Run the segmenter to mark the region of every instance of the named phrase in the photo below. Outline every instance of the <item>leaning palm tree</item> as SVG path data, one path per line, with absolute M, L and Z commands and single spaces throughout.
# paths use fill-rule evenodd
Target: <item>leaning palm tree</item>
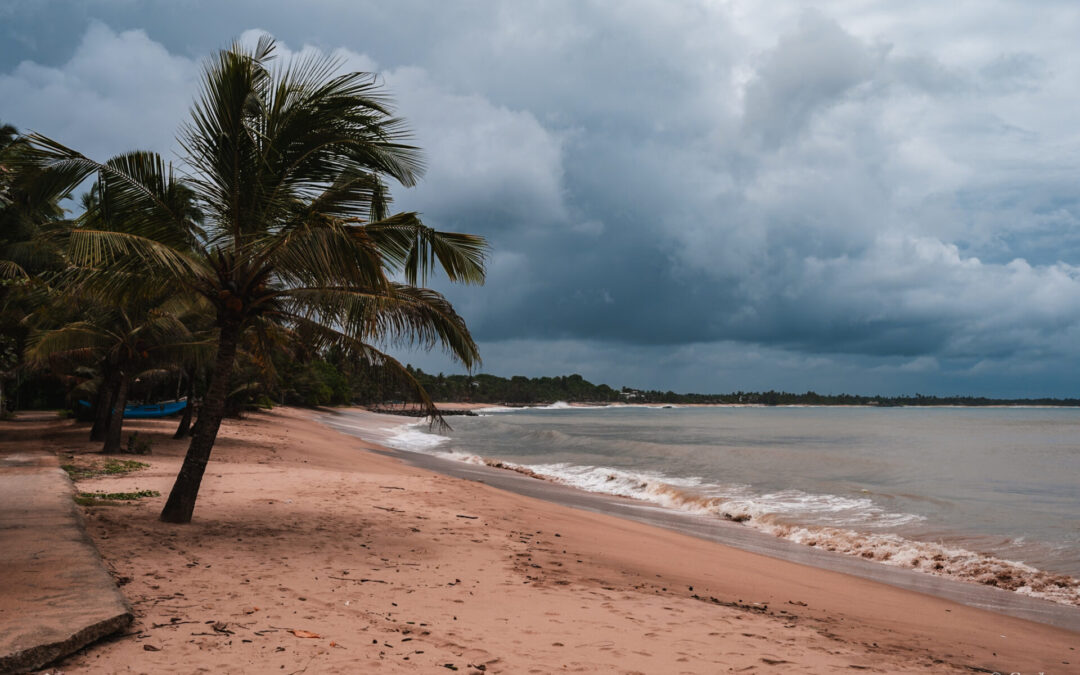
M 469 369 L 480 359 L 464 321 L 441 294 L 415 285 L 438 267 L 453 282 L 482 283 L 486 244 L 479 236 L 434 231 L 412 213 L 389 214 L 388 180 L 413 186 L 423 169 L 418 149 L 407 144 L 407 133 L 374 77 L 363 73 L 339 73 L 340 62 L 323 56 L 305 57 L 271 72 L 274 41 L 263 37 L 253 50 L 237 45 L 221 52 L 207 64 L 200 94 L 180 135 L 189 174 L 188 182 L 206 218 L 203 236 L 186 248 L 169 244 L 156 236 L 160 223 L 176 217 L 150 182 L 117 166 L 106 167 L 41 136 L 32 137 L 38 152 L 49 165 L 105 171 L 126 187 L 126 199 L 143 206 L 146 219 L 139 229 L 121 233 L 88 230 L 72 233 L 71 258 L 107 286 L 134 269 L 149 270 L 206 299 L 214 308 L 217 337 L 216 355 L 197 427 L 161 518 L 169 522 L 190 522 L 202 477 L 220 426 L 238 347 L 245 331 L 275 327 L 297 335 L 316 348 L 335 345 L 393 371 L 413 385 L 417 397 L 437 422 L 437 409 L 409 373 L 379 347 L 407 342 L 429 348 L 440 346 Z

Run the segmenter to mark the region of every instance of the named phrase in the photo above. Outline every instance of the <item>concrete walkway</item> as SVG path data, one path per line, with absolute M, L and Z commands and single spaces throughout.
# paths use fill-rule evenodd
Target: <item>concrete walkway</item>
M 130 607 L 117 588 L 85 530 L 81 514 L 73 500 L 74 487 L 54 456 L 46 453 L 5 453 L 0 445 L 0 673 L 29 671 L 69 654 L 102 637 L 127 627 L 133 619 Z

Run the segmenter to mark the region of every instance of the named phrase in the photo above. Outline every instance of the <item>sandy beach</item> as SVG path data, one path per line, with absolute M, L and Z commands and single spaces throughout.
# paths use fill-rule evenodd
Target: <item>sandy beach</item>
M 156 520 L 165 497 L 86 509 L 88 530 L 137 615 L 131 632 L 92 646 L 42 672 L 116 673 L 211 672 L 353 673 L 358 672 L 659 673 L 776 672 L 976 672 L 1067 673 L 1080 671 L 1080 633 L 988 612 L 844 574 L 778 560 L 642 524 L 545 502 L 406 465 L 377 446 L 325 427 L 311 411 L 283 408 L 224 422 L 191 525 L 167 525 Z M 148 469 L 125 475 L 79 481 L 81 491 L 169 490 L 187 442 L 170 440 L 174 421 L 132 421 L 124 426 L 153 440 Z M 64 420 L 2 426 L 4 442 L 49 447 L 84 463 L 97 445 L 85 442 L 85 428 Z M 371 415 L 373 429 L 387 425 L 386 419 Z

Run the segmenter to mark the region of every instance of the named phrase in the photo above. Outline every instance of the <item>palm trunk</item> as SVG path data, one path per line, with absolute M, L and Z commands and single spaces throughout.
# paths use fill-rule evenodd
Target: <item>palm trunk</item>
M 116 453 L 120 451 L 123 418 L 129 384 L 127 376 L 121 372 L 116 390 L 113 405 L 103 448 L 102 453 Z
M 195 369 L 189 368 L 186 374 L 188 379 L 186 393 L 186 398 L 187 404 L 177 429 L 173 437 L 175 439 L 181 439 L 188 435 L 190 431 L 194 402 L 194 391 Z
M 201 406 L 198 422 L 182 466 L 160 517 L 162 521 L 174 523 L 190 523 L 200 484 L 216 438 L 224 412 L 226 398 L 240 332 L 238 325 L 225 325 L 221 330 L 215 365 L 209 388 Z
M 112 409 L 110 405 L 114 400 L 114 394 L 117 390 L 114 375 L 106 368 L 103 372 L 102 382 L 95 400 L 94 422 L 90 432 L 90 441 L 100 442 L 105 440 Z

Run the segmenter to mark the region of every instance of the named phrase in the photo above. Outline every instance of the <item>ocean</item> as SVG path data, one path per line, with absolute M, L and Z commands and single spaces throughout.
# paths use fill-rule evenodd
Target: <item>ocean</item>
M 406 423 L 388 430 L 381 442 L 398 449 L 439 455 L 470 463 L 497 464 L 588 491 L 629 497 L 664 507 L 733 521 L 795 542 L 887 564 L 998 587 L 1067 604 L 1080 606 L 1080 409 L 1043 408 L 702 407 L 619 406 L 589 409 L 558 404 L 545 408 L 481 410 L 478 417 L 450 417 L 454 429 L 444 435 L 432 433 L 425 424 Z

